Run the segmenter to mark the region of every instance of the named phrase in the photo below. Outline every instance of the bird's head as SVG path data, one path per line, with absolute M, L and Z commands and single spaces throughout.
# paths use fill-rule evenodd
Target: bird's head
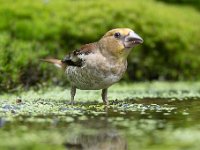
M 128 55 L 131 49 L 137 45 L 143 43 L 143 39 L 132 30 L 128 28 L 119 28 L 108 31 L 102 38 L 101 38 L 99 42 L 102 48 L 103 53 L 106 54 L 111 55 L 115 57 L 127 58 Z

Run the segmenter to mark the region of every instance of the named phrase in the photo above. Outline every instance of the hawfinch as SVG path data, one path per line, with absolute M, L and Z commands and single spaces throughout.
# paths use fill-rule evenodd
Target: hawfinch
M 107 105 L 109 104 L 107 96 L 107 91 L 109 87 L 120 80 L 125 72 L 127 68 L 127 58 L 132 48 L 142 43 L 143 43 L 143 39 L 137 34 L 132 30 L 128 28 L 116 28 L 118 29 L 113 29 L 107 32 L 99 41 L 81 46 L 79 49 L 75 50 L 67 55 L 62 60 L 56 59 L 42 59 L 47 62 L 52 63 L 58 67 L 62 68 L 65 72 L 67 77 L 71 84 L 71 104 L 75 103 L 74 102 L 74 97 L 76 93 L 76 89 L 85 90 L 102 90 L 102 94 L 101 94 L 103 102 Z

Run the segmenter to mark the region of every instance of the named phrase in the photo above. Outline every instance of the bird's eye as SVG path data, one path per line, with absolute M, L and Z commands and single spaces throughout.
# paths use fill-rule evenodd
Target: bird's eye
M 115 38 L 120 38 L 121 34 L 118 32 L 117 31 L 114 35 Z

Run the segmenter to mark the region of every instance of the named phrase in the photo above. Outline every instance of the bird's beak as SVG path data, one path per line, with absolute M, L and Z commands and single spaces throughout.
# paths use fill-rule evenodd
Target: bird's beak
M 125 37 L 124 44 L 125 48 L 131 48 L 135 47 L 135 46 L 143 43 L 143 39 L 137 34 L 134 32 L 129 32 L 129 34 Z

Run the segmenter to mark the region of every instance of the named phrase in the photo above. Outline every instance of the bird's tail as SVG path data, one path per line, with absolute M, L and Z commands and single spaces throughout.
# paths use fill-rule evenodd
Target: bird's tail
M 39 59 L 42 61 L 54 64 L 56 67 L 64 69 L 67 67 L 66 64 L 64 64 L 61 60 L 52 58 L 47 58 L 45 59 Z

